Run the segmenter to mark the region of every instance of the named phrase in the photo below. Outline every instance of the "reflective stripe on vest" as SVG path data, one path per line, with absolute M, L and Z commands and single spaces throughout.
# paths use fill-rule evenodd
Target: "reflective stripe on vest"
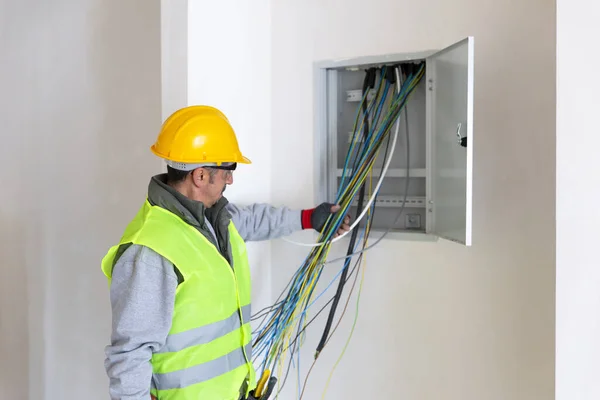
M 180 351 L 189 347 L 207 343 L 216 338 L 220 337 L 241 327 L 239 315 L 239 311 L 235 311 L 229 318 L 204 326 L 175 334 L 171 334 L 167 337 L 165 345 L 157 353 L 173 352 Z M 251 310 L 251 306 L 247 305 L 242 307 L 243 320 L 247 323 L 250 323 Z
M 233 260 L 233 269 L 219 252 L 202 234 L 175 215 L 159 207 L 152 206 L 146 201 L 134 219 L 128 226 L 119 244 L 111 248 L 101 264 L 110 284 L 114 257 L 120 244 L 131 243 L 149 247 L 175 265 L 184 278 L 177 288 L 171 329 L 163 347 L 153 354 L 151 362 L 153 367 L 153 394 L 161 400 L 188 400 L 201 398 L 231 400 L 238 399 L 240 387 L 247 381 L 248 392 L 256 386 L 255 372 L 251 362 L 251 331 L 250 324 L 251 306 L 250 275 L 245 244 L 232 223 L 228 227 Z
M 212 379 L 227 372 L 245 364 L 246 360 L 242 348 L 238 348 L 230 353 L 212 361 L 174 372 L 162 374 L 154 374 L 154 382 L 158 390 L 166 390 L 179 388 L 183 388 Z M 249 357 L 251 353 L 251 344 L 248 344 L 245 350 Z

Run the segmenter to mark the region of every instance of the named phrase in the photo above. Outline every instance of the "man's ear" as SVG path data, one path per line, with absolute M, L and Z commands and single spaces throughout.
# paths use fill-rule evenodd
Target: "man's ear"
M 192 183 L 196 186 L 200 186 L 204 184 L 207 179 L 207 171 L 203 168 L 197 168 L 191 172 Z

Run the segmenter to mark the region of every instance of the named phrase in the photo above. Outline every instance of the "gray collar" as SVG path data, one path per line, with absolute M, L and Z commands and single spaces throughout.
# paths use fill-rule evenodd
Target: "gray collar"
M 213 226 L 218 225 L 216 218 L 228 203 L 227 199 L 223 197 L 212 207 L 208 208 L 201 202 L 190 199 L 185 196 L 169 185 L 167 183 L 167 174 L 161 174 L 152 177 L 148 187 L 148 199 L 150 204 L 158 206 L 171 212 L 183 219 L 187 223 L 199 229 L 207 229 L 205 219 L 205 215 L 209 220 Z

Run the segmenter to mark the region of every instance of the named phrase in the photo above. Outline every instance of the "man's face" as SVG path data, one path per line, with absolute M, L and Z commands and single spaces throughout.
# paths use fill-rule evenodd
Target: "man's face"
M 211 206 L 215 204 L 222 196 L 227 186 L 233 183 L 233 171 L 228 170 L 216 169 L 209 169 L 209 178 L 207 188 L 207 196 L 211 201 Z

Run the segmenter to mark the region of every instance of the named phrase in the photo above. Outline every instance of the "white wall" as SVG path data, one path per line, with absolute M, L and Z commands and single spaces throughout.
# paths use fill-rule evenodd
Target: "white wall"
M 441 47 L 470 34 L 476 36 L 476 73 L 474 225 L 474 248 L 466 249 L 442 241 L 434 244 L 385 242 L 368 255 L 359 319 L 354 337 L 332 381 L 327 398 L 512 399 L 552 399 L 554 386 L 554 193 L 555 9 L 548 1 L 504 2 L 475 0 L 407 2 L 378 0 L 369 7 L 358 1 L 253 2 L 230 5 L 190 0 L 188 24 L 188 61 L 174 60 L 169 70 L 186 70 L 169 102 L 161 104 L 159 2 L 54 1 L 51 5 L 38 0 L 0 1 L 0 9 L 0 118 L 3 122 L 1 156 L 5 166 L 0 175 L 3 191 L 0 212 L 0 398 L 24 399 L 105 399 L 107 392 L 102 350 L 108 341 L 110 321 L 106 283 L 99 269 L 100 258 L 119 236 L 145 194 L 148 177 L 163 166 L 148 151 L 161 121 L 161 110 L 170 110 L 186 96 L 189 103 L 207 102 L 223 108 L 237 128 L 241 146 L 255 164 L 239 169 L 228 195 L 234 202 L 270 201 L 297 207 L 312 206 L 312 61 L 325 58 Z M 307 252 L 283 242 L 250 246 L 259 305 L 269 293 L 269 271 L 272 264 L 275 296 Z M 569 297 L 585 288 L 592 292 L 589 270 L 581 270 L 581 281 L 558 287 L 564 332 L 558 350 L 567 349 L 594 311 L 590 305 L 585 314 L 574 314 Z M 558 370 L 567 377 L 558 393 L 567 400 L 583 381 L 591 389 L 592 376 L 568 371 L 576 362 L 595 368 L 591 331 L 579 348 L 570 348 Z M 345 339 L 349 317 L 311 374 L 306 398 L 320 398 L 324 383 Z M 570 242 L 576 229 L 565 202 L 559 220 L 568 229 L 558 274 L 571 267 L 566 251 L 579 250 L 579 243 Z M 322 317 L 308 337 L 301 369 L 306 373 Z M 336 270 L 329 268 L 323 281 Z
M 175 111 L 187 105 L 188 91 L 188 0 L 161 0 L 161 67 L 162 109 L 163 122 Z M 163 169 L 166 173 L 166 164 Z
M 313 62 L 322 59 L 439 48 L 470 35 L 475 36 L 475 154 L 473 247 L 468 249 L 448 242 L 426 243 L 383 242 L 366 256 L 367 267 L 357 327 L 346 354 L 332 379 L 326 398 L 387 398 L 463 400 L 513 400 L 552 399 L 554 391 L 554 310 L 555 78 L 555 9 L 552 1 L 509 2 L 471 0 L 377 1 L 284 1 L 273 2 L 272 17 L 272 115 L 273 143 L 272 174 L 274 203 L 304 207 L 313 203 Z M 304 399 L 320 398 L 329 374 L 347 338 L 355 307 L 352 301 L 343 324 L 311 373 Z M 308 251 L 280 241 L 273 245 L 273 296 L 277 295 Z M 325 321 L 322 315 L 309 332 L 301 361 L 302 379 L 311 365 L 313 352 Z M 296 371 L 292 371 L 286 398 L 294 398 Z M 327 267 L 322 283 L 337 273 L 338 265 Z M 336 246 L 340 254 L 344 244 Z
M 270 51 L 271 25 L 270 2 L 266 0 L 257 0 L 250 2 L 211 2 L 196 0 L 189 0 L 188 20 L 187 86 L 188 104 L 208 104 L 221 109 L 229 119 L 235 129 L 242 152 L 253 162 L 249 165 L 239 165 L 234 175 L 234 184 L 227 189 L 225 196 L 232 202 L 243 205 L 259 202 L 270 202 L 271 198 L 271 89 Z M 253 282 L 253 306 L 255 310 L 269 304 L 271 296 L 270 265 L 270 242 L 248 243 Z
M 2 194 L 0 212 L 0 362 L 0 399 L 106 399 L 108 395 L 104 361 L 104 346 L 109 343 L 110 321 L 107 281 L 100 271 L 100 262 L 108 247 L 118 240 L 126 224 L 143 201 L 150 176 L 160 170 L 160 164 L 149 150 L 161 124 L 160 59 L 160 5 L 158 1 L 109 2 L 96 0 L 42 2 L 34 0 L 2 1 L 0 5 L 0 103 L 3 143 L 0 147 Z
M 0 364 L 0 398 L 25 398 L 28 394 L 29 357 L 28 290 L 29 273 L 27 268 L 26 241 L 28 230 L 26 225 L 27 215 L 25 211 L 26 187 L 23 183 L 34 169 L 28 166 L 32 159 L 20 166 L 18 161 L 25 156 L 27 138 L 22 132 L 33 131 L 33 120 L 26 117 L 33 108 L 29 103 L 34 86 L 31 81 L 35 76 L 35 66 L 26 59 L 27 51 L 33 49 L 37 38 L 33 30 L 29 31 L 21 23 L 27 12 L 27 2 L 18 2 L 1 1 L 0 6 L 0 119 L 2 122 L 0 156 L 4 166 L 0 171 L 0 182 L 2 189 L 0 204 L 0 307 L 0 353 L 3 360 Z M 22 42 L 16 42 L 10 38 L 18 34 L 22 35 Z M 31 351 L 40 350 L 39 345 Z
M 557 138 L 557 208 L 556 213 L 557 229 L 556 244 L 557 248 L 556 277 L 557 281 L 556 310 L 556 400 L 590 400 L 600 398 L 600 381 L 597 376 L 600 366 L 600 263 L 598 259 L 598 227 L 600 223 L 600 156 L 600 137 L 598 133 L 597 116 L 600 105 L 598 94 L 600 90 L 600 58 L 592 49 L 597 48 L 597 40 L 600 35 L 600 3 L 580 0 L 557 0 Z M 572 72 L 575 59 L 576 73 Z

